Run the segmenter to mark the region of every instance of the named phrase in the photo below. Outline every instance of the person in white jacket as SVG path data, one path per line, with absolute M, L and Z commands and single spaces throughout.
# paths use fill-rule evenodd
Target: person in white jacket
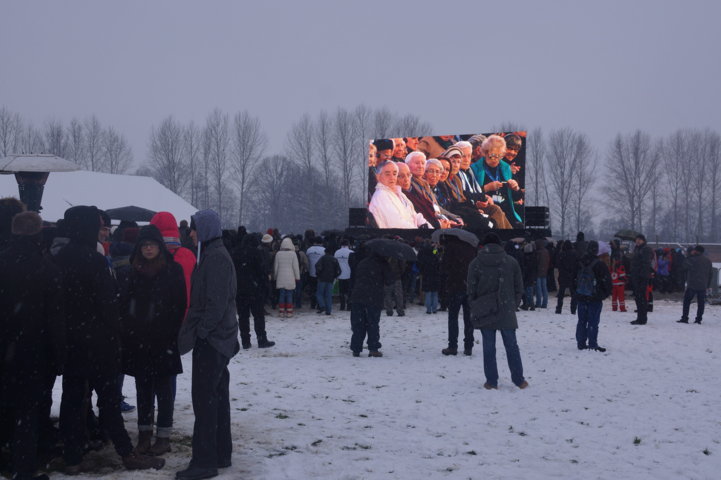
M 421 213 L 416 212 L 412 203 L 403 193 L 397 182 L 398 173 L 399 169 L 395 162 L 388 161 L 378 166 L 376 176 L 378 183 L 369 205 L 369 210 L 372 214 L 379 228 L 403 228 L 410 229 L 423 227 L 433 228 L 426 220 Z
M 279 291 L 279 300 L 278 304 L 281 317 L 291 317 L 293 314 L 294 303 L 293 298 L 294 291 L 296 287 L 296 282 L 300 280 L 300 272 L 298 260 L 294 245 L 290 237 L 287 237 L 282 240 L 280 250 L 276 253 L 274 261 L 273 274 L 276 283 L 276 287 Z

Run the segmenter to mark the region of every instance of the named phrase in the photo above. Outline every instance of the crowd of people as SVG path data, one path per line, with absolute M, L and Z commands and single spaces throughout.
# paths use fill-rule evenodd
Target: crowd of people
M 479 233 L 494 228 L 505 229 L 522 228 L 524 221 L 524 176 L 522 172 L 524 152 L 525 131 L 517 133 L 469 136 L 464 140 L 454 136 L 390 138 L 371 141 L 369 148 L 369 216 L 371 225 L 380 228 L 444 228 L 463 226 Z
M 668 291 L 685 288 L 681 323 L 688 323 L 691 299 L 697 298 L 696 324 L 702 322 L 706 292 L 711 282 L 711 265 L 700 244 L 684 252 L 679 249 L 653 250 L 639 234 L 632 252 L 624 252 L 620 242 L 586 241 L 581 232 L 574 241 L 551 242 L 544 238 L 503 241 L 492 231 L 481 239 L 444 232 L 435 240 L 419 237 L 406 249 L 414 248 L 413 261 L 380 249 L 378 239 L 353 239 L 341 232 L 282 236 L 275 228 L 262 233 L 222 230 L 219 216 L 213 210 L 201 210 L 179 225 L 170 212 L 158 212 L 146 226 L 124 221 L 112 230 L 108 214 L 91 206 L 72 206 L 56 224 L 47 224 L 15 198 L 0 199 L 0 446 L 10 452 L 10 466 L 17 480 L 48 478 L 36 474 L 38 455 L 53 455 L 61 443 L 65 474 L 84 472 L 83 455 L 111 441 L 127 470 L 164 467 L 163 455 L 170 451 L 177 377 L 184 372 L 180 356 L 192 351 L 191 395 L 195 418 L 190 464 L 175 476 L 181 480 L 209 478 L 231 465 L 229 362 L 240 350 L 252 348 L 249 318 L 252 314 L 257 348 L 272 348 L 264 321 L 272 310 L 288 321 L 306 304 L 319 315 L 333 315 L 334 307 L 350 313 L 350 349 L 353 356 L 382 357 L 380 323 L 382 314 L 404 316 L 408 304 L 424 305 L 427 316 L 447 311 L 448 337 L 442 355 L 459 355 L 460 317 L 463 325 L 462 354 L 473 355 L 476 331 L 480 329 L 486 389 L 497 389 L 496 334 L 500 332 L 514 385 L 521 389 L 528 387 L 516 338 L 517 311 L 549 308 L 549 292 L 557 292 L 556 314 L 562 313 L 565 296 L 570 296 L 570 312 L 578 315 L 576 338 L 578 349 L 604 352 L 597 339 L 603 299 L 612 296 L 612 310 L 626 311 L 625 291 L 632 287 L 638 317 L 631 323 L 644 326 L 652 309 L 653 290 Z M 122 417 L 124 375 L 135 377 L 138 442 L 133 446 Z M 58 430 L 51 420 L 52 392 L 58 376 L 63 376 Z M 386 238 L 381 245 L 404 243 L 400 238 Z M 98 418 L 91 402 L 95 395 Z

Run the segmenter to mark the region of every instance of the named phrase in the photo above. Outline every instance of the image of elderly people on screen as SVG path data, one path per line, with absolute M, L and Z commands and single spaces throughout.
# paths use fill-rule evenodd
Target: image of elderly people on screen
M 369 200 L 369 214 L 378 228 L 441 228 L 464 227 L 476 231 L 494 229 L 524 229 L 525 161 L 525 148 L 526 132 L 503 132 L 492 134 L 456 135 L 378 139 L 370 141 L 368 162 L 369 174 L 368 196 Z

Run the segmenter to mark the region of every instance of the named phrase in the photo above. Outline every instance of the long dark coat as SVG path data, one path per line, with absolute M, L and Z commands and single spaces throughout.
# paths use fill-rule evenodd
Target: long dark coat
M 65 314 L 67 348 L 68 354 L 64 372 L 76 375 L 85 375 L 92 371 L 102 373 L 104 377 L 121 374 L 121 347 L 116 285 L 110 271 L 107 261 L 96 249 L 98 232 L 100 223 L 98 210 L 94 207 L 77 206 L 68 210 L 65 215 L 65 226 L 71 240 L 55 257 L 55 262 L 60 269 L 62 277 L 62 295 Z
M 241 241 L 241 245 L 233 251 L 232 258 L 235 268 L 237 283 L 237 291 L 236 296 L 242 298 L 257 298 L 264 294 L 267 282 L 268 271 L 265 264 L 267 260 L 265 253 L 258 248 L 260 243 L 255 235 L 245 235 Z
M 129 275 L 127 291 L 121 293 L 121 317 L 123 348 L 123 372 L 132 376 L 144 375 L 155 376 L 164 376 L 182 373 L 182 366 L 178 346 L 178 335 L 184 316 L 187 302 L 183 269 L 179 264 L 172 260 L 172 255 L 162 246 L 160 254 L 165 256 L 166 260 L 165 266 L 154 276 L 147 276 L 133 269 Z M 140 254 L 137 246 L 133 256 Z
M 0 255 L 0 404 L 13 405 L 17 402 L 28 402 L 38 398 L 46 376 L 61 373 L 65 355 L 65 331 L 61 295 L 60 273 L 56 266 L 42 256 L 39 244 L 27 238 L 20 238 L 9 242 Z
M 438 292 L 441 286 L 440 275 L 440 262 L 438 250 L 430 245 L 423 245 L 418 252 L 418 264 L 422 277 L 422 286 L 424 292 Z
M 500 290 L 500 302 L 498 312 L 485 323 L 482 327 L 496 330 L 505 329 L 517 329 L 516 307 L 520 304 L 523 292 L 523 281 L 520 267 L 515 259 L 507 255 L 501 246 L 496 244 L 489 244 L 484 247 L 470 265 L 468 270 L 467 291 L 473 315 L 473 301 L 482 296 Z
M 445 249 L 441 261 L 441 273 L 445 275 L 445 289 L 448 294 L 461 293 L 465 293 L 467 289 L 466 283 L 467 279 L 468 267 L 471 262 L 477 255 L 477 248 L 466 242 L 457 239 L 453 237 L 447 237 L 445 245 Z

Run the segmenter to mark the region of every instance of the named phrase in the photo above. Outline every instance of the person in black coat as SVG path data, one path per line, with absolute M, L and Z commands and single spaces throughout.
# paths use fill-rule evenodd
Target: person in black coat
M 325 311 L 325 315 L 331 315 L 332 309 L 332 291 L 335 280 L 341 274 L 341 269 L 338 261 L 331 252 L 330 247 L 326 247 L 325 254 L 320 258 L 316 264 L 317 288 L 316 294 L 318 306 L 318 313 Z
M 260 242 L 256 234 L 245 234 L 242 239 L 239 247 L 233 251 L 232 257 L 235 268 L 237 282 L 236 303 L 241 341 L 243 349 L 251 348 L 250 325 L 250 316 L 252 313 L 255 332 L 259 348 L 268 348 L 274 346 L 275 342 L 267 340 L 264 304 L 267 286 L 267 279 L 268 273 L 266 253 L 260 249 Z
M 354 281 L 350 299 L 351 305 L 351 322 L 352 334 L 350 347 L 355 357 L 360 355 L 366 335 L 369 352 L 369 357 L 382 357 L 379 326 L 380 314 L 384 304 L 384 286 L 391 285 L 394 279 L 388 260 L 373 253 L 368 253 L 355 267 L 353 271 Z
M 647 314 L 649 307 L 647 292 L 649 283 L 653 275 L 653 270 L 652 263 L 654 255 L 652 248 L 647 245 L 645 236 L 640 234 L 635 237 L 635 246 L 630 265 L 630 277 L 633 287 L 634 296 L 637 309 L 637 318 L 630 324 L 637 325 L 645 325 L 647 322 Z
M 519 309 L 526 310 L 535 310 L 535 306 L 533 296 L 538 275 L 538 257 L 535 248 L 535 244 L 532 242 L 526 244 L 523 248 L 523 254 L 522 261 L 519 262 L 521 269 L 524 288 L 524 295 L 522 304 Z
M 139 441 L 135 452 L 159 455 L 170 451 L 170 434 L 172 429 L 174 404 L 173 377 L 183 372 L 177 341 L 187 303 L 184 274 L 181 265 L 176 263 L 166 247 L 161 233 L 155 225 L 142 226 L 130 262 L 131 270 L 128 277 L 127 290 L 121 293 L 121 318 L 124 373 L 135 377 L 137 397 Z M 154 419 L 154 396 L 158 398 L 157 439 L 151 448 Z
M 556 314 L 562 314 L 563 301 L 567 289 L 571 300 L 570 311 L 575 316 L 577 307 L 577 300 L 574 293 L 574 281 L 578 265 L 578 256 L 573 244 L 569 241 L 564 241 L 559 254 L 557 262 L 558 276 L 558 285 L 559 283 L 557 298 Z
M 598 259 L 598 244 L 595 240 L 587 243 L 587 253 L 580 259 L 576 276 L 576 294 L 578 302 L 578 320 L 576 330 L 576 336 L 577 346 L 579 350 L 589 349 L 605 353 L 606 349 L 598 345 L 598 331 L 603 300 L 610 295 L 612 287 L 610 273 L 605 263 Z
M 11 225 L 12 237 L 0 255 L 0 421 L 3 425 L 2 445 L 7 441 L 12 445 L 12 469 L 15 473 L 14 479 L 32 479 L 36 468 L 36 457 L 38 441 L 38 431 L 43 421 L 43 403 L 56 375 L 61 374 L 65 356 L 65 336 L 60 285 L 60 272 L 54 264 L 43 258 L 40 246 L 42 223 L 40 216 L 34 212 L 23 212 L 15 215 Z
M 88 393 L 88 385 L 97 392 L 100 421 L 122 459 L 126 469 L 162 468 L 165 460 L 136 454 L 133 450 L 130 438 L 125 428 L 120 409 L 122 397 L 117 385 L 117 379 L 122 370 L 121 359 L 120 327 L 116 287 L 105 257 L 97 251 L 98 234 L 101 226 L 100 213 L 95 206 L 77 206 L 66 210 L 64 218 L 64 230 L 70 241 L 55 255 L 55 262 L 61 270 L 68 354 L 63 377 L 63 391 L 60 410 L 60 429 L 64 444 L 64 456 L 67 473 L 79 473 L 85 442 L 84 418 Z
M 457 355 L 459 328 L 458 315 L 463 308 L 463 328 L 464 336 L 463 343 L 465 355 L 471 355 L 474 342 L 474 330 L 467 293 L 467 280 L 468 266 L 475 258 L 477 254 L 477 249 L 468 243 L 451 236 L 443 236 L 444 251 L 440 268 L 446 279 L 445 287 L 449 301 L 448 308 L 448 347 L 441 350 L 443 355 Z

